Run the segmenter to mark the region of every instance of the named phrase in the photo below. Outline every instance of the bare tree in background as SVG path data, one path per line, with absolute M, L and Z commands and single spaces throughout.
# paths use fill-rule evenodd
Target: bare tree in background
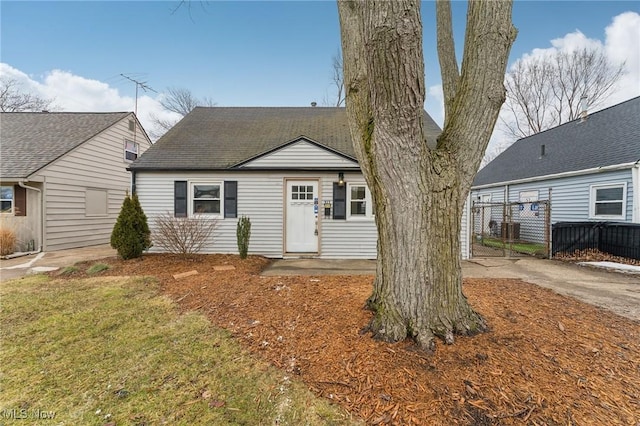
M 523 138 L 578 118 L 583 107 L 580 103 L 582 97 L 586 96 L 589 109 L 597 109 L 611 95 L 624 71 L 624 64 L 619 66 L 612 64 L 601 49 L 591 47 L 571 52 L 559 51 L 552 55 L 519 60 L 508 73 L 505 80 L 507 91 L 507 97 L 504 108 L 510 118 L 502 120 L 506 127 L 505 133 L 515 139 Z
M 10 79 L 2 78 L 0 81 L 0 111 L 5 112 L 38 112 L 46 110 L 58 109 L 53 104 L 53 99 L 46 99 L 32 93 L 27 92 L 23 90 L 19 82 L 15 79 Z
M 343 70 L 343 63 L 342 56 L 339 51 L 332 59 L 333 72 L 332 81 L 336 89 L 335 107 L 340 107 L 344 105 L 345 99 L 344 85 Z
M 159 102 L 165 110 L 171 112 L 178 114 L 182 118 L 197 106 L 215 106 L 215 102 L 209 98 L 200 99 L 193 95 L 189 89 L 182 88 L 169 87 Z M 150 117 L 156 129 L 149 132 L 152 138 L 157 139 L 165 133 L 177 123 L 180 119 L 172 120 L 163 119 L 152 114 Z
M 425 93 L 423 35 L 419 0 L 369 1 L 339 1 L 338 6 L 340 19 L 347 112 L 355 152 L 375 202 L 378 237 L 377 267 L 372 294 L 366 304 L 374 313 L 368 328 L 376 338 L 391 342 L 411 338 L 423 349 L 433 349 L 436 336 L 452 344 L 455 335 L 469 335 L 486 330 L 484 319 L 472 309 L 462 291 L 461 252 L 460 240 L 463 206 L 505 99 L 504 78 L 509 51 L 517 33 L 511 21 L 512 1 L 479 0 L 468 3 L 464 52 L 460 69 L 454 46 L 450 1 L 435 1 L 436 13 L 437 47 L 443 85 L 445 112 L 444 128 L 437 140 L 427 144 L 423 123 Z
M 343 73 L 343 66 L 342 55 L 339 50 L 332 58 L 332 73 L 331 82 L 332 89 L 335 89 L 335 94 L 325 96 L 323 100 L 323 106 L 329 106 L 340 107 L 344 106 L 345 100 L 344 80 Z

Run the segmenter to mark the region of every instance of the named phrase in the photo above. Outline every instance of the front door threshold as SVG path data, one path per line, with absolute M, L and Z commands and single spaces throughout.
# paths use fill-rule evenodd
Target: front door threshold
M 283 254 L 283 259 L 298 259 L 315 258 L 319 258 L 319 253 L 301 252 L 303 253 L 289 252 L 288 252 Z

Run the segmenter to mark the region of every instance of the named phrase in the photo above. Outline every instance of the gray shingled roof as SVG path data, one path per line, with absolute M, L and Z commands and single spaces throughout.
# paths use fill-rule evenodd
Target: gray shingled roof
M 635 162 L 640 160 L 640 96 L 589 115 L 585 121 L 575 120 L 517 141 L 477 173 L 473 186 L 477 186 L 543 176 L 560 173 Z M 541 156 L 541 145 L 544 145 L 545 155 Z
M 345 108 L 327 107 L 197 107 L 162 137 L 129 167 L 133 170 L 199 170 L 211 170 L 231 168 L 247 160 L 271 151 L 282 145 L 304 137 L 348 157 L 356 158 L 352 147 Z M 435 138 L 441 132 L 436 123 L 425 113 L 425 125 L 430 141 L 435 144 Z
M 15 113 L 0 113 L 0 175 L 3 179 L 14 178 L 25 178 L 29 176 L 130 114 L 130 112 L 100 113 L 36 112 L 17 112 Z

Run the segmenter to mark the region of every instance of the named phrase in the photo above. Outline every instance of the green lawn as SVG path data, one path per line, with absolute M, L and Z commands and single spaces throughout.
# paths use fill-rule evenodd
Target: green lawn
M 14 424 L 121 425 L 242 425 L 355 424 L 348 415 L 325 400 L 314 396 L 305 386 L 286 373 L 256 360 L 240 348 L 227 332 L 213 328 L 203 315 L 195 313 L 179 314 L 170 300 L 159 295 L 155 281 L 141 278 L 52 279 L 39 275 L 0 284 L 0 424 Z
M 484 237 L 481 242 L 482 245 L 501 249 L 505 248 L 515 252 L 531 255 L 536 255 L 547 256 L 547 249 L 544 244 L 534 243 L 523 241 L 505 242 L 498 238 Z

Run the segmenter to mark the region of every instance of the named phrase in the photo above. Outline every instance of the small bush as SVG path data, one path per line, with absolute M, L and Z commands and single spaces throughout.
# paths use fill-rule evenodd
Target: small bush
M 150 231 L 147 223 L 147 219 L 139 202 L 138 197 L 134 194 L 131 198 L 128 194 L 124 201 L 118 218 L 111 235 L 111 246 L 117 250 L 119 256 L 125 260 L 140 257 L 144 251 L 151 247 Z
M 93 265 L 87 269 L 87 274 L 91 274 L 90 275 L 105 271 L 109 269 L 109 265 L 100 263 Z
M 12 229 L 4 227 L 0 227 L 0 255 L 5 256 L 14 253 L 15 248 L 17 241 L 16 234 Z
M 153 240 L 155 245 L 170 253 L 185 255 L 198 253 L 210 239 L 218 223 L 216 219 L 201 216 L 197 217 L 175 217 L 169 213 L 165 213 L 154 218 L 154 227 Z
M 239 220 L 237 224 L 237 242 L 239 254 L 242 259 L 246 259 L 248 254 L 249 243 L 251 232 L 251 223 L 249 217 L 243 216 Z
M 74 266 L 68 266 L 66 267 L 65 267 L 61 270 L 60 271 L 58 275 L 71 275 L 79 271 L 79 268 Z

